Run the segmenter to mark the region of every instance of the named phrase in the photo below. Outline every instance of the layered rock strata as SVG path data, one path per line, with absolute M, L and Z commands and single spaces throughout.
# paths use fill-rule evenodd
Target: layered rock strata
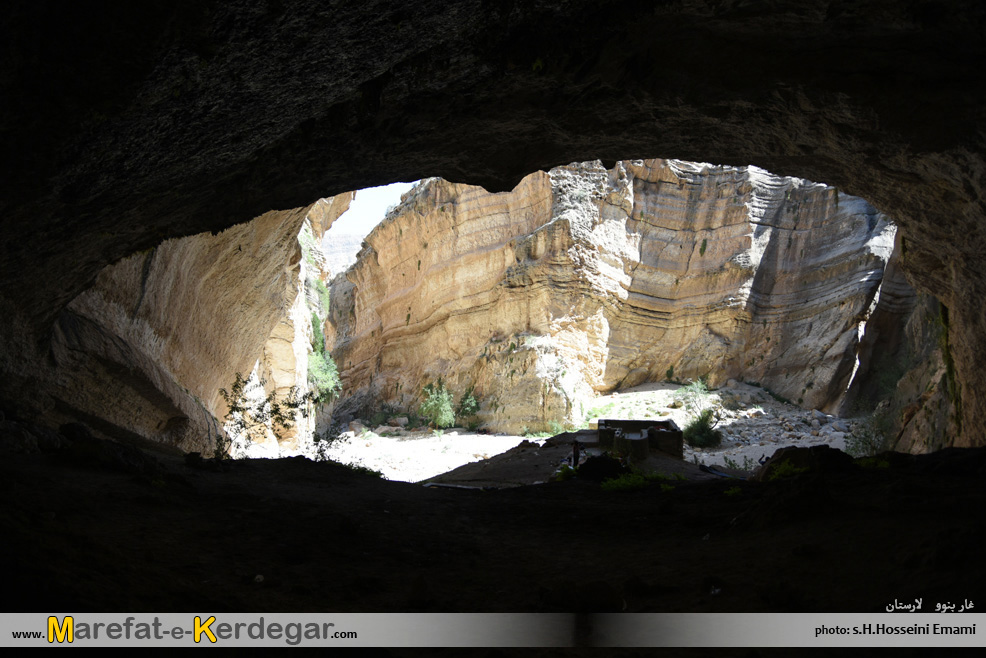
M 907 280 L 901 267 L 901 243 L 899 236 L 878 295 L 866 322 L 859 349 L 859 367 L 842 406 L 843 416 L 871 412 L 871 436 L 884 439 L 880 448 L 915 453 L 929 452 L 952 445 L 961 432 L 961 398 L 958 393 L 954 359 L 948 339 L 948 309 L 931 296 L 914 290 Z
M 731 378 L 754 381 L 808 408 L 835 409 L 846 389 L 855 362 L 858 328 L 880 283 L 893 243 L 894 226 L 868 203 L 825 185 L 770 174 L 755 167 L 722 167 L 672 160 L 622 161 L 610 170 L 593 161 L 526 176 L 511 192 L 489 194 L 482 189 L 431 178 L 418 185 L 368 237 L 353 269 L 333 282 L 330 336 L 348 398 L 339 409 L 355 411 L 383 403 L 415 409 L 423 386 L 442 378 L 457 397 L 472 386 L 484 402 L 480 416 L 489 428 L 504 431 L 540 431 L 580 422 L 593 395 L 651 381 L 706 377 L 712 386 Z
M 301 209 L 271 212 L 216 234 L 207 233 L 163 242 L 159 247 L 131 256 L 103 270 L 92 287 L 74 299 L 58 319 L 52 345 L 53 368 L 49 388 L 42 393 L 50 398 L 55 422 L 82 420 L 98 432 L 117 439 L 145 440 L 185 450 L 211 450 L 227 408 L 219 390 L 230 386 L 236 373 L 254 374 L 266 382 L 266 389 L 282 397 L 291 386 L 305 387 L 305 354 L 311 339 L 310 312 L 306 303 L 304 281 L 322 270 L 307 263 L 298 237 L 302 227 L 322 232 L 347 208 L 352 195 L 346 193 Z M 280 437 L 296 448 L 296 431 Z

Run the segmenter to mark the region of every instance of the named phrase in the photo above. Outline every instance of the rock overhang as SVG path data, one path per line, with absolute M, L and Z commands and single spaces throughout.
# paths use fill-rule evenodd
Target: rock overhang
M 7 8 L 2 151 L 6 185 L 1 203 L 8 239 L 0 259 L 4 373 L 20 373 L 45 356 L 44 344 L 55 317 L 108 264 L 169 237 L 222 228 L 274 209 L 303 206 L 326 194 L 430 174 L 505 190 L 533 169 L 579 160 L 666 156 L 761 166 L 771 171 L 823 181 L 867 199 L 899 222 L 906 247 L 904 266 L 913 281 L 949 306 L 956 371 L 967 420 L 986 411 L 977 381 L 986 364 L 985 318 L 976 301 L 986 290 L 981 272 L 986 90 L 981 79 L 983 6 L 975 2 L 896 5 L 874 2 L 738 7 L 718 3 L 570 2 L 525 6 L 498 2 L 448 3 L 418 0 L 399 6 L 366 4 L 328 8 L 312 1 L 254 9 L 243 4 L 118 8 L 103 13 L 74 10 L 51 3 L 11 3 Z M 3 398 L 25 396 L 16 377 Z

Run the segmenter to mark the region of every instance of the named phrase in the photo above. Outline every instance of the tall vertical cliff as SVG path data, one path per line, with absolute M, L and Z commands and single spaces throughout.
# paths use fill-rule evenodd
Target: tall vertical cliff
M 59 317 L 52 349 L 54 372 L 47 392 L 54 400 L 54 413 L 64 420 L 84 420 L 100 433 L 117 439 L 145 440 L 186 450 L 211 450 L 227 408 L 218 390 L 231 385 L 236 373 L 248 374 L 255 369 L 269 390 L 281 396 L 292 386 L 306 386 L 305 353 L 311 338 L 310 314 L 305 301 L 305 279 L 320 276 L 318 266 L 307 263 L 299 237 L 302 228 L 320 236 L 347 207 L 353 195 L 347 193 L 296 210 L 271 212 L 216 234 L 206 233 L 167 241 L 151 250 L 136 254 L 102 270 L 93 286 L 77 297 Z M 296 432 L 285 433 L 288 448 L 296 447 Z
M 333 284 L 329 333 L 347 392 L 340 411 L 358 411 L 384 402 L 414 408 L 423 386 L 441 377 L 457 395 L 472 386 L 484 402 L 481 417 L 489 428 L 507 431 L 537 430 L 580 421 L 591 396 L 649 381 L 706 377 L 713 386 L 730 378 L 755 381 L 806 407 L 836 409 L 846 389 L 855 364 L 858 329 L 874 297 L 893 246 L 894 226 L 866 202 L 825 185 L 770 174 L 754 167 L 722 167 L 673 160 L 621 161 L 608 170 L 595 161 L 528 175 L 513 191 L 496 194 L 434 178 L 421 182 L 369 237 L 354 266 Z

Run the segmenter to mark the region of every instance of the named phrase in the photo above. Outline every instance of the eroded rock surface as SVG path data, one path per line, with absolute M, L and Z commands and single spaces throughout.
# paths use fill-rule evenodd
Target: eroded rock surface
M 754 381 L 808 408 L 835 408 L 848 384 L 855 360 L 859 325 L 875 294 L 893 246 L 893 226 L 868 203 L 825 185 L 772 175 L 754 167 L 721 167 L 671 160 L 625 161 L 608 170 L 596 161 L 529 175 L 512 192 L 491 194 L 481 189 L 431 178 L 407 194 L 398 208 L 370 234 L 355 266 L 333 285 L 334 350 L 349 401 L 339 407 L 354 410 L 385 402 L 416 410 L 422 386 L 442 378 L 457 397 L 472 386 L 485 403 L 481 416 L 489 428 L 510 432 L 541 431 L 580 422 L 594 394 L 653 381 L 707 377 L 712 386 L 731 378 Z
M 129 257 L 101 272 L 94 286 L 75 299 L 59 317 L 52 346 L 54 364 L 47 385 L 39 394 L 53 406 L 58 421 L 82 420 L 103 434 L 116 438 L 148 440 L 186 450 L 211 450 L 226 408 L 219 389 L 229 387 L 237 372 L 248 375 L 256 368 L 270 389 L 282 397 L 291 386 L 306 386 L 305 354 L 312 336 L 304 282 L 313 267 L 305 262 L 298 235 L 305 223 L 323 232 L 347 207 L 352 195 L 344 194 L 299 210 L 269 213 L 215 235 L 208 233 L 167 241 L 157 248 Z M 282 438 L 292 440 L 297 427 Z
M 906 280 L 900 262 L 900 238 L 887 268 L 886 274 L 874 307 L 867 320 L 859 351 L 859 371 L 842 405 L 843 414 L 873 413 L 868 436 L 878 438 L 881 434 L 886 439 L 879 448 L 916 453 L 929 452 L 961 442 L 961 397 L 958 393 L 955 357 L 948 339 L 949 310 L 928 294 L 915 291 Z

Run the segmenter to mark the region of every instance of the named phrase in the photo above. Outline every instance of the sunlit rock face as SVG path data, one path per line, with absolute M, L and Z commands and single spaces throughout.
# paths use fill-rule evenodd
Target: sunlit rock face
M 185 450 L 212 450 L 226 407 L 219 390 L 230 386 L 237 372 L 246 376 L 255 370 L 266 383 L 266 391 L 283 396 L 293 386 L 306 386 L 305 356 L 310 349 L 311 325 L 304 281 L 321 273 L 317 263 L 306 264 L 298 235 L 304 225 L 323 232 L 347 207 L 353 195 L 345 194 L 300 209 L 269 213 L 216 234 L 206 233 L 169 241 L 102 270 L 94 286 L 76 298 L 58 318 L 52 349 L 55 366 L 48 386 L 41 394 L 50 397 L 59 420 L 82 420 L 110 438 L 143 439 Z M 311 431 L 300 417 L 298 426 L 281 436 L 289 448 L 297 448 L 297 436 Z M 275 438 L 256 437 L 259 448 Z M 261 453 L 278 454 L 276 443 Z
M 834 409 L 846 389 L 855 361 L 859 325 L 879 285 L 893 246 L 893 226 L 869 204 L 828 186 L 770 174 L 754 167 L 721 167 L 671 160 L 625 161 L 608 170 L 596 161 L 529 175 L 511 192 L 490 194 L 481 189 L 432 178 L 408 193 L 398 208 L 370 234 L 354 268 L 332 288 L 335 353 L 351 408 L 385 402 L 414 410 L 423 386 L 441 377 L 457 397 L 472 386 L 485 402 L 482 416 L 489 428 L 504 431 L 541 431 L 579 422 L 593 395 L 652 381 L 706 378 L 712 386 L 731 378 L 755 381 L 806 407 Z

